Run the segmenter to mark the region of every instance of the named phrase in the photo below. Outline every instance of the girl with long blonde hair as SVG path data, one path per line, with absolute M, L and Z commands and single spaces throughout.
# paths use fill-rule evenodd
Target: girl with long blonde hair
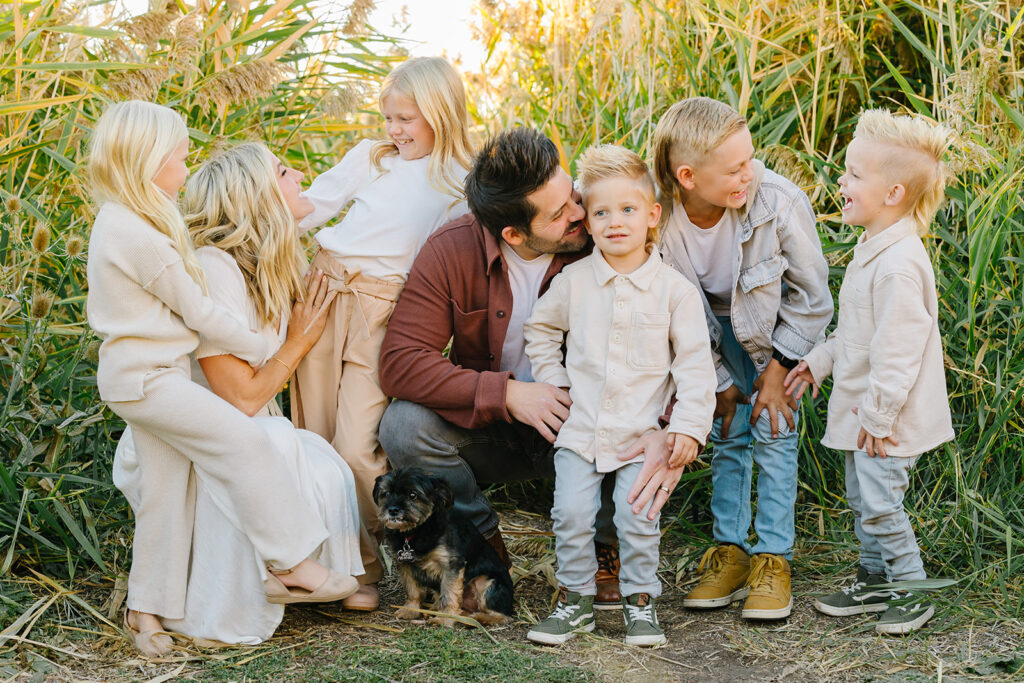
M 360 142 L 333 168 L 315 179 L 306 195 L 316 210 L 299 224 L 304 231 L 320 226 L 348 207 L 344 220 L 315 234 L 321 249 L 312 262 L 330 277 L 331 287 L 339 293 L 328 319 L 327 332 L 299 365 L 293 385 L 292 415 L 297 424 L 327 438 L 355 473 L 361 516 L 375 540 L 363 544 L 363 563 L 368 572 L 360 580 L 374 584 L 382 574 L 377 553 L 381 532 L 372 498 L 373 481 L 387 470 L 387 460 L 378 443 L 378 424 L 388 401 L 378 385 L 378 359 L 387 323 L 416 256 L 429 235 L 441 225 L 467 212 L 462 184 L 471 164 L 466 97 L 459 74 L 445 59 L 436 57 L 411 59 L 397 66 L 383 83 L 379 98 L 387 139 Z M 370 591 L 365 609 L 376 607 L 375 591 Z
M 87 313 L 90 324 L 102 341 L 96 379 L 102 400 L 131 427 L 121 439 L 131 440 L 138 453 L 139 496 L 129 499 L 137 517 L 125 620 L 137 647 L 150 657 L 165 654 L 172 644 L 159 621 L 183 616 L 193 523 L 195 484 L 191 473 L 223 489 L 244 521 L 242 527 L 264 566 L 290 571 L 286 577 L 267 576 L 268 601 L 342 599 L 359 588 L 354 579 L 307 559 L 329 533 L 291 481 L 265 430 L 233 406 L 192 381 L 188 355 L 198 346 L 199 336 L 248 361 L 259 364 L 267 355 L 267 341 L 204 294 L 205 279 L 174 201 L 187 176 L 188 134 L 182 117 L 165 107 L 138 100 L 112 104 L 97 121 L 91 140 L 88 167 L 98 209 L 89 244 Z

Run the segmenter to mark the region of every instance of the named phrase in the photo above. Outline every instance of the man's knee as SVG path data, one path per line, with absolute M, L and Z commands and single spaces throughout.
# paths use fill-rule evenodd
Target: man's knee
M 390 404 L 383 414 L 379 428 L 379 441 L 393 468 L 418 465 L 424 456 L 435 454 L 429 444 L 445 432 L 446 423 L 438 414 L 431 409 L 416 403 L 402 400 L 396 400 Z

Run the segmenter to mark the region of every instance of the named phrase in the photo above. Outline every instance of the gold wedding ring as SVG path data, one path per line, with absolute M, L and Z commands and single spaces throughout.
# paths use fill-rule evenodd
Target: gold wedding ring
M 666 493 L 671 494 L 671 490 L 667 487 L 661 484 L 660 489 Z

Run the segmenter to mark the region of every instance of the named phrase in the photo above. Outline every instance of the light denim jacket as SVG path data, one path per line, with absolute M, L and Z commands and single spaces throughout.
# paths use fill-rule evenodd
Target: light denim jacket
M 740 226 L 735 260 L 731 265 L 734 285 L 730 308 L 731 323 L 735 336 L 760 373 L 767 367 L 775 348 L 788 358 L 801 359 L 823 338 L 823 332 L 833 316 L 834 308 L 827 278 L 827 267 L 816 230 L 816 218 L 806 194 L 787 179 L 765 168 L 761 162 L 755 160 L 755 177 L 748 191 L 749 201 L 740 212 Z M 675 267 L 700 289 L 714 354 L 719 393 L 729 387 L 733 381 L 718 352 L 723 329 L 710 307 L 682 241 L 681 206 L 676 204 L 662 231 L 660 248 L 664 260 Z

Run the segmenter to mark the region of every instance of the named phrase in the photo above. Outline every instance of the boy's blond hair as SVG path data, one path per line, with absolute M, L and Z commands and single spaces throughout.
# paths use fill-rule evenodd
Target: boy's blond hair
M 577 175 L 584 205 L 586 206 L 589 192 L 595 183 L 606 179 L 624 177 L 635 181 L 644 196 L 652 205 L 656 203 L 655 188 L 648 166 L 637 154 L 621 146 L 606 144 L 589 147 L 577 160 Z M 648 228 L 646 240 L 648 246 L 656 244 L 658 239 L 658 227 Z
M 659 121 L 654 134 L 654 174 L 663 196 L 679 203 L 683 203 L 682 188 L 676 179 L 676 169 L 681 165 L 697 166 L 705 161 L 709 155 L 729 137 L 747 127 L 746 119 L 729 105 L 707 97 L 695 97 L 682 100 L 671 106 Z
M 950 143 L 948 130 L 934 122 L 921 117 L 902 115 L 897 116 L 885 109 L 865 110 L 859 118 L 853 137 L 896 146 L 910 154 L 886 154 L 882 163 L 882 170 L 890 181 L 902 183 L 912 207 L 910 213 L 917 224 L 918 235 L 925 235 L 943 199 L 947 178 L 947 170 L 942 159 L 949 148 Z

